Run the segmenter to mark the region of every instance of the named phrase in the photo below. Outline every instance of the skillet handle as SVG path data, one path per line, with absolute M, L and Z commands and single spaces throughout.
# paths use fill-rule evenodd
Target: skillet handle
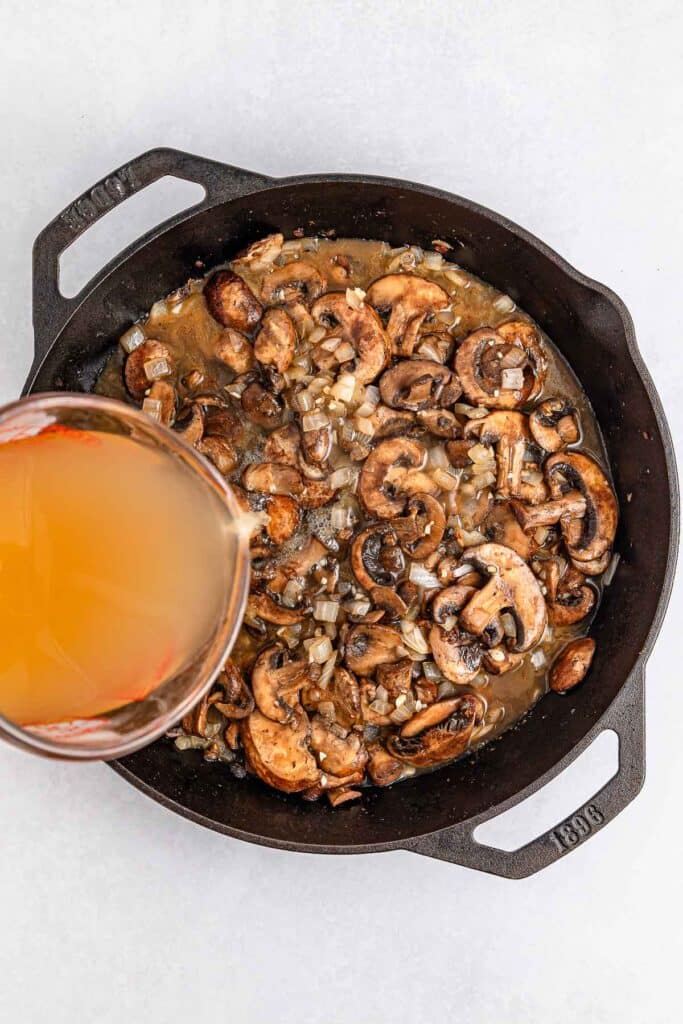
M 475 828 L 501 811 L 499 807 L 463 823 L 404 844 L 404 849 L 445 861 L 513 879 L 525 878 L 539 871 L 570 852 L 608 823 L 634 799 L 643 785 L 645 774 L 645 732 L 644 669 L 640 667 L 635 670 L 610 708 L 582 745 L 583 750 L 606 728 L 617 732 L 619 743 L 619 765 L 616 773 L 601 790 L 559 824 L 517 850 L 505 851 L 479 843 L 473 835 Z M 574 758 L 573 752 L 562 768 Z
M 167 175 L 198 183 L 204 187 L 207 195 L 200 203 L 181 212 L 144 236 L 145 241 L 188 216 L 224 201 L 251 193 L 267 185 L 272 179 L 249 171 L 169 148 L 158 148 L 146 152 L 120 167 L 85 192 L 60 213 L 38 236 L 33 246 L 33 318 L 35 342 L 35 366 L 44 358 L 52 342 L 81 301 L 90 284 L 86 285 L 76 297 L 64 298 L 59 289 L 59 258 L 64 250 L 98 220 L 138 191 Z M 133 246 L 141 244 L 141 238 Z

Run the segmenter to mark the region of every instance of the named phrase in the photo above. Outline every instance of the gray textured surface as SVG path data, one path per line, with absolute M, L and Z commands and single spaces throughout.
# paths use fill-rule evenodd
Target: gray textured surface
M 73 197 L 112 168 L 154 144 L 172 145 L 273 174 L 355 170 L 421 180 L 477 199 L 528 227 L 584 271 L 616 288 L 633 312 L 642 350 L 659 388 L 677 441 L 683 440 L 679 312 L 682 206 L 680 194 L 681 14 L 674 3 L 632 4 L 312 4 L 242 4 L 121 3 L 103 8 L 68 1 L 52 9 L 1 0 L 0 81 L 5 156 L 0 175 L 4 251 L 0 281 L 0 401 L 17 394 L 30 362 L 30 243 L 41 227 Z M 1 860 L 0 1019 L 72 1021 L 172 1020 L 190 1014 L 259 1023 L 444 1020 L 570 1022 L 580 1013 L 595 1022 L 674 1021 L 680 954 L 680 855 L 681 693 L 675 658 L 683 603 L 679 586 L 648 674 L 648 782 L 635 804 L 583 848 L 528 882 L 510 883 L 399 853 L 343 860 L 303 857 L 238 844 L 184 823 L 130 789 L 107 768 L 53 765 L 0 749 Z M 507 827 L 510 835 L 547 827 L 580 803 L 611 762 L 610 744 L 603 744 Z M 129 226 L 167 211 L 168 194 L 130 212 Z M 108 252 L 104 236 L 78 259 L 80 269 Z

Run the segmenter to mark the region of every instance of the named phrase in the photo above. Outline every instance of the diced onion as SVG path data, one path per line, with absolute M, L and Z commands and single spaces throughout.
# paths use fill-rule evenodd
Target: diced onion
M 313 612 L 314 618 L 321 622 L 332 623 L 336 622 L 339 611 L 339 606 L 337 602 L 328 600 L 317 600 L 314 605 Z
M 452 574 L 454 580 L 462 577 L 470 573 L 476 571 L 473 565 L 469 563 L 463 563 L 454 570 Z
M 452 682 L 445 680 L 438 685 L 437 690 L 437 696 L 438 700 L 448 699 L 454 696 L 457 692 L 455 685 Z
M 477 443 L 467 450 L 468 456 L 472 462 L 481 463 L 491 462 L 494 458 L 493 450 L 489 447 L 480 443 Z
M 355 309 L 359 309 L 363 306 L 363 302 L 366 296 L 365 291 L 358 287 L 346 289 L 346 300 L 348 305 Z
M 143 331 L 138 325 L 134 325 L 120 337 L 120 343 L 125 352 L 129 354 L 145 341 L 145 336 Z
M 433 682 L 439 681 L 442 677 L 441 672 L 435 662 L 431 661 L 424 661 L 422 667 L 423 673 L 426 679 Z
M 302 428 L 304 432 L 319 430 L 329 425 L 329 418 L 326 414 L 319 410 L 314 410 L 303 415 L 302 420 Z
M 382 701 L 387 701 L 389 698 L 389 693 L 387 689 L 381 684 L 376 687 L 375 692 L 375 699 Z
M 390 719 L 393 724 L 401 724 L 409 720 L 415 712 L 414 707 L 411 707 L 406 704 L 397 707 L 390 713 Z
M 437 445 L 429 449 L 428 454 L 428 464 L 434 468 L 448 468 L 450 464 L 444 445 Z
M 521 390 L 524 385 L 524 372 L 520 367 L 503 369 L 501 373 L 501 387 L 505 390 Z
M 341 373 L 330 391 L 334 397 L 340 401 L 348 403 L 352 401 L 357 383 L 356 378 L 353 374 L 345 373 Z
M 441 468 L 436 468 L 432 474 L 432 478 L 439 488 L 446 491 L 454 491 L 458 486 L 459 481 L 457 476 L 446 470 Z
M 361 618 L 369 612 L 371 607 L 371 602 L 366 599 L 357 599 L 346 603 L 345 608 L 350 615 Z
M 325 663 L 320 676 L 317 681 L 317 685 L 322 688 L 326 687 L 333 675 L 338 656 L 338 651 L 334 651 L 332 655 Z
M 330 658 L 333 652 L 331 640 L 326 636 L 321 637 L 317 637 L 304 641 L 304 647 L 307 648 L 309 661 L 313 663 L 323 664 Z
M 380 401 L 380 396 L 379 389 L 373 385 L 368 385 L 364 390 L 362 398 L 362 402 L 356 410 L 356 415 L 361 417 L 366 418 L 372 415 Z
M 368 418 L 357 415 L 354 418 L 354 424 L 356 429 L 368 437 L 374 436 L 375 430 L 373 422 Z
M 424 342 L 417 351 L 419 355 L 426 359 L 443 364 L 443 354 L 436 346 L 429 342 Z
M 496 475 L 492 471 L 488 470 L 481 473 L 475 474 L 473 477 L 473 482 L 475 483 L 477 491 L 481 491 L 488 487 L 492 486 L 496 480 Z
M 150 382 L 155 381 L 170 375 L 171 371 L 168 361 L 162 357 L 145 361 L 143 365 L 144 372 L 146 377 Z
M 402 619 L 400 623 L 401 632 L 405 643 L 408 647 L 420 654 L 430 654 L 430 647 L 420 627 L 410 620 Z
M 473 406 L 463 403 L 455 403 L 452 408 L 454 413 L 466 416 L 471 419 L 477 419 L 485 417 L 489 414 L 489 410 L 482 406 Z
M 335 490 L 355 483 L 357 471 L 353 466 L 343 466 L 333 472 L 328 479 L 328 485 Z
M 533 651 L 531 655 L 530 660 L 535 669 L 539 669 L 545 666 L 547 662 L 545 654 L 542 650 L 538 649 Z
M 347 528 L 352 525 L 353 519 L 352 510 L 344 506 L 338 505 L 333 507 L 330 512 L 330 522 L 333 529 L 338 530 L 342 530 Z
M 334 352 L 336 348 L 340 345 L 341 341 L 342 341 L 341 336 L 333 336 L 328 338 L 321 342 L 320 346 L 324 351 L 329 352 Z
M 339 363 L 344 363 L 355 357 L 355 350 L 353 346 L 350 342 L 343 342 L 335 348 L 334 353 L 335 357 Z
M 294 608 L 299 602 L 303 589 L 302 583 L 295 579 L 289 579 L 282 592 L 282 603 L 287 607 Z
M 521 474 L 521 479 L 525 482 L 530 484 L 537 485 L 543 481 L 544 477 L 542 472 L 534 470 L 523 470 Z
M 142 411 L 144 412 L 157 422 L 161 422 L 162 410 L 162 404 L 160 400 L 148 397 L 143 400 L 142 407 Z
M 409 580 L 419 586 L 429 589 L 440 588 L 441 585 L 437 577 L 431 572 L 420 562 L 412 562 L 409 573 Z
M 159 317 L 163 317 L 167 315 L 168 311 L 167 302 L 161 300 L 154 303 L 150 309 L 149 318 L 151 319 Z
M 310 333 L 308 337 L 308 341 L 311 345 L 315 345 L 324 338 L 326 333 L 326 329 L 322 326 L 318 326 L 313 329 Z M 309 359 L 307 356 L 301 358 Z
M 493 302 L 493 306 L 498 312 L 505 313 L 511 312 L 515 307 L 515 302 L 507 295 L 502 295 Z
M 371 702 L 369 706 L 372 711 L 378 715 L 382 716 L 387 714 L 389 708 L 389 704 L 385 699 L 384 701 L 376 699 Z
M 423 259 L 423 266 L 429 270 L 436 270 L 440 269 L 443 263 L 443 256 L 437 252 L 425 252 Z
M 458 272 L 453 270 L 444 270 L 444 276 L 450 283 L 461 286 L 465 285 L 468 279 Z
M 508 612 L 503 612 L 500 617 L 501 618 L 501 622 L 505 635 L 510 638 L 516 637 L 517 631 L 516 623 L 514 617 Z

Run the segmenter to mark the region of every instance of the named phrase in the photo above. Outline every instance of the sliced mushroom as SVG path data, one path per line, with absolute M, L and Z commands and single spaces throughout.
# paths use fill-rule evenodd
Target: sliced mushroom
M 273 233 L 253 243 L 235 257 L 231 264 L 236 267 L 243 267 L 253 272 L 258 272 L 266 269 L 273 264 L 280 254 L 285 237 L 280 233 Z
M 255 491 L 267 494 L 296 495 L 302 493 L 303 485 L 300 473 L 292 467 L 276 463 L 253 463 L 245 467 L 242 476 L 242 483 L 247 491 Z
M 596 643 L 594 639 L 589 637 L 583 637 L 572 641 L 564 648 L 556 659 L 550 671 L 549 684 L 552 691 L 559 693 L 563 693 L 573 688 L 583 680 L 589 669 L 596 649 Z
M 577 443 L 580 437 L 580 432 L 577 409 L 568 399 L 554 398 L 542 401 L 530 415 L 529 420 L 530 430 L 537 444 L 546 451 L 552 453 L 557 452 L 569 445 Z
M 476 723 L 482 719 L 483 705 L 479 698 L 469 693 L 460 697 L 438 702 L 419 712 L 405 724 L 399 737 L 393 736 L 389 738 L 387 745 L 390 754 L 418 768 L 433 766 L 458 757 L 466 750 Z
M 252 422 L 267 429 L 271 429 L 280 425 L 283 417 L 283 406 L 276 396 L 267 391 L 259 382 L 254 381 L 246 387 L 241 396 L 241 405 L 248 419 Z
M 379 617 L 384 621 L 390 621 L 399 619 L 405 616 L 408 610 L 407 606 L 397 592 L 390 587 L 384 586 L 374 586 L 370 591 L 370 597 L 373 605 L 377 611 L 383 612 L 383 615 Z M 367 615 L 363 621 L 369 622 Z
M 533 506 L 529 506 L 515 499 L 510 502 L 510 507 L 524 532 L 528 533 L 540 528 L 575 519 L 580 519 L 585 515 L 587 504 L 585 499 L 579 491 L 569 491 L 558 498 Z
M 394 629 L 386 626 L 360 624 L 352 628 L 348 634 L 345 647 L 345 662 L 348 669 L 354 673 L 366 676 L 370 675 L 378 665 L 396 661 L 399 656 L 396 649 L 402 646 L 401 635 Z
M 379 389 L 382 400 L 388 407 L 416 412 L 455 402 L 460 394 L 460 386 L 455 386 L 452 372 L 441 364 L 426 360 L 409 359 L 400 361 L 390 369 L 386 370 L 379 382 Z
M 221 334 L 215 346 L 215 357 L 237 374 L 245 373 L 252 369 L 254 362 L 254 353 L 251 343 L 245 335 L 232 328 L 226 328 Z
M 218 437 L 204 437 L 196 446 L 198 451 L 208 459 L 209 459 L 222 475 L 228 475 L 238 465 L 238 459 L 236 453 L 230 444 L 226 439 Z
M 401 761 L 391 755 L 380 744 L 375 744 L 370 750 L 370 756 L 367 767 L 368 774 L 375 785 L 383 787 L 388 786 L 397 781 L 403 774 L 403 765 Z
M 291 723 L 281 724 L 271 720 L 256 710 L 241 722 L 241 736 L 247 760 L 254 772 L 268 785 L 286 792 L 299 792 L 316 784 L 321 776 L 318 765 L 308 746 L 310 724 L 303 710 L 294 715 Z
M 584 560 L 573 557 L 571 560 L 573 566 L 579 571 L 587 576 L 597 576 L 605 572 L 611 561 L 611 549 L 608 549 L 603 555 L 597 558 L 588 560 Z
M 434 622 L 448 630 L 453 629 L 460 611 L 469 601 L 476 591 L 474 587 L 457 583 L 438 591 L 431 602 L 430 609 Z
M 392 702 L 402 694 L 406 694 L 410 690 L 412 678 L 412 661 L 409 657 L 405 657 L 396 662 L 379 665 L 376 670 L 376 681 L 379 686 L 383 686 Z
M 460 614 L 460 624 L 465 630 L 478 636 L 501 611 L 509 611 L 515 620 L 517 631 L 514 643 L 509 640 L 507 645 L 513 650 L 519 652 L 528 650 L 539 641 L 545 629 L 547 618 L 545 601 L 538 581 L 526 563 L 511 549 L 495 543 L 486 543 L 467 550 L 466 554 L 467 562 L 489 579 L 474 595 Z
M 406 505 L 407 497 L 398 493 L 408 471 L 412 469 L 418 470 L 424 465 L 426 454 L 424 447 L 418 442 L 404 438 L 393 438 L 380 442 L 363 463 L 358 484 L 358 495 L 367 511 L 382 519 L 390 519 L 400 516 Z
M 446 453 L 452 465 L 456 468 L 466 468 L 472 466 L 472 461 L 469 455 L 469 451 L 472 446 L 471 440 L 459 439 L 451 441 L 447 441 L 445 447 Z
M 204 432 L 204 423 L 205 419 L 203 411 L 199 405 L 193 403 L 188 413 L 176 421 L 176 432 L 183 440 L 187 444 L 192 447 L 196 447 L 201 440 Z
M 280 375 L 290 367 L 295 351 L 297 339 L 295 327 L 291 319 L 283 309 L 279 308 L 267 309 L 263 316 L 261 326 L 254 342 L 254 355 L 260 363 L 274 366 Z
M 302 432 L 302 445 L 306 459 L 313 463 L 318 465 L 327 461 L 332 448 L 333 436 L 331 423 L 314 430 Z
M 454 683 L 463 684 L 472 680 L 479 670 L 483 652 L 481 644 L 475 641 L 474 637 L 457 629 L 446 630 L 435 624 L 430 630 L 429 641 L 435 663 L 446 678 Z
M 266 305 L 276 303 L 309 303 L 322 294 L 325 286 L 324 279 L 316 267 L 309 263 L 300 260 L 296 260 L 281 267 L 275 268 L 263 278 L 261 293 L 262 300 Z
M 413 425 L 415 417 L 412 412 L 396 410 L 379 403 L 370 418 L 374 432 L 373 437 L 379 439 L 394 437 L 400 435 L 404 435 Z
M 281 593 L 289 579 L 305 577 L 313 567 L 317 565 L 326 558 L 328 553 L 326 548 L 315 536 L 311 536 L 297 552 L 278 566 L 277 571 L 269 583 L 269 589 L 274 593 Z
M 259 711 L 273 721 L 285 722 L 290 720 L 299 704 L 299 695 L 302 689 L 311 683 L 310 665 L 306 662 L 291 659 L 289 651 L 280 643 L 267 647 L 258 657 L 253 668 L 251 678 L 252 691 Z
M 534 538 L 525 533 L 512 508 L 510 502 L 503 502 L 493 506 L 487 514 L 481 525 L 481 531 L 488 540 L 512 549 L 527 563 L 537 549 Z
M 244 280 L 240 276 L 229 270 L 219 270 L 210 277 L 204 286 L 204 294 L 208 310 L 214 319 L 225 327 L 230 327 L 240 331 L 251 331 L 260 320 L 263 312 L 261 304 Z
M 356 773 L 363 773 L 368 759 L 368 755 L 361 736 L 356 732 L 349 732 L 346 737 L 340 737 L 327 725 L 322 717 L 318 715 L 313 719 L 312 724 L 310 742 L 311 749 L 318 755 L 318 760 L 324 772 L 343 778 Z
M 372 284 L 367 293 L 367 302 L 382 314 L 389 314 L 387 332 L 394 356 L 412 356 L 419 330 L 426 318 L 431 317 L 439 310 L 444 309 L 450 304 L 450 299 L 446 291 L 433 282 L 412 274 L 403 273 L 384 276 Z
M 500 497 L 518 496 L 532 502 L 543 501 L 546 496 L 546 488 L 542 481 L 534 487 L 524 482 L 522 476 L 527 446 L 531 440 L 527 417 L 519 412 L 507 410 L 494 412 L 481 419 L 469 421 L 464 431 L 466 438 L 476 437 L 483 445 L 496 445 L 497 478 L 496 487 Z
M 337 666 L 329 683 L 325 687 L 315 684 L 302 692 L 302 701 L 307 710 L 317 711 L 322 703 L 331 704 L 334 710 L 334 720 L 342 729 L 349 729 L 360 722 L 361 716 L 360 688 L 354 675 L 342 667 Z
M 229 659 L 225 665 L 216 682 L 222 690 L 221 698 L 216 703 L 216 709 L 227 718 L 233 720 L 239 720 L 250 714 L 254 709 L 254 699 L 242 676 L 242 671 Z
M 280 546 L 292 537 L 299 525 L 301 517 L 300 507 L 294 499 L 285 495 L 276 494 L 266 500 L 266 511 L 269 518 L 265 528 L 269 539 L 275 546 Z
M 460 439 L 464 433 L 461 423 L 453 413 L 443 409 L 428 409 L 417 412 L 417 418 L 426 428 L 429 432 L 435 436 L 451 440 Z
M 391 522 L 403 551 L 415 560 L 422 560 L 430 556 L 440 545 L 446 529 L 446 518 L 442 504 L 430 495 L 422 493 L 411 498 L 408 503 L 405 516 Z
M 572 625 L 584 619 L 594 608 L 597 598 L 596 592 L 592 586 L 586 582 L 585 577 L 581 572 L 572 567 L 567 570 L 559 579 L 553 588 L 546 583 L 548 591 L 548 615 L 550 623 L 557 626 L 567 626 Z
M 523 655 L 509 650 L 504 646 L 498 644 L 487 650 L 484 654 L 483 660 L 484 666 L 489 673 L 496 675 L 500 675 L 505 674 L 519 667 L 523 661 Z
M 302 621 L 306 618 L 308 613 L 306 609 L 299 610 L 287 608 L 275 601 L 273 597 L 263 591 L 252 591 L 249 596 L 245 616 L 247 622 L 257 618 L 265 622 L 281 626 L 291 625 Z
M 298 464 L 299 449 L 301 442 L 301 436 L 297 427 L 293 424 L 288 424 L 273 431 L 266 440 L 264 448 L 264 461 L 289 465 L 295 468 Z
M 125 362 L 124 375 L 126 387 L 133 397 L 140 400 L 155 381 L 171 376 L 175 368 L 175 360 L 168 346 L 161 342 L 153 339 L 148 339 L 141 344 L 128 355 Z
M 497 409 L 513 409 L 533 399 L 540 391 L 545 377 L 546 367 L 545 355 L 536 331 L 531 325 L 520 322 L 512 322 L 496 329 L 482 328 L 475 331 L 464 340 L 456 352 L 455 369 L 467 398 L 472 404 Z M 516 386 L 506 386 L 513 378 Z
M 387 523 L 380 523 L 368 527 L 359 534 L 352 544 L 350 556 L 351 567 L 360 586 L 369 592 L 376 587 L 395 587 L 398 581 L 405 571 L 405 560 L 397 541 L 397 535 Z
M 334 499 L 336 493 L 334 489 L 330 487 L 325 480 L 319 481 L 308 480 L 304 482 L 304 488 L 298 499 L 302 508 L 309 510 L 316 509 L 324 506 Z
M 581 519 L 560 519 L 561 529 L 570 557 L 584 563 L 589 563 L 606 556 L 614 541 L 617 526 L 618 514 L 617 502 L 609 482 L 599 465 L 589 456 L 576 452 L 560 452 L 549 457 L 545 464 L 545 471 L 552 497 L 560 500 L 567 492 L 578 491 L 583 495 L 586 503 L 585 513 Z
M 331 292 L 324 295 L 315 302 L 311 310 L 311 314 L 315 322 L 329 327 L 338 325 L 343 342 L 349 342 L 355 350 L 357 358 L 353 373 L 359 384 L 368 384 L 378 376 L 389 362 L 391 352 L 389 342 L 378 316 L 370 306 L 365 303 L 358 305 L 350 305 L 344 292 Z

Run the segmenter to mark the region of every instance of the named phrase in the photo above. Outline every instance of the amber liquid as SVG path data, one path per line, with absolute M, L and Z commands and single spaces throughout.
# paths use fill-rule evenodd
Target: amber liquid
M 91 717 L 143 698 L 188 665 L 212 636 L 224 612 L 234 564 L 234 540 L 223 504 L 200 477 L 165 453 L 118 435 L 53 427 L 35 436 L 0 444 L 0 713 L 22 726 Z

